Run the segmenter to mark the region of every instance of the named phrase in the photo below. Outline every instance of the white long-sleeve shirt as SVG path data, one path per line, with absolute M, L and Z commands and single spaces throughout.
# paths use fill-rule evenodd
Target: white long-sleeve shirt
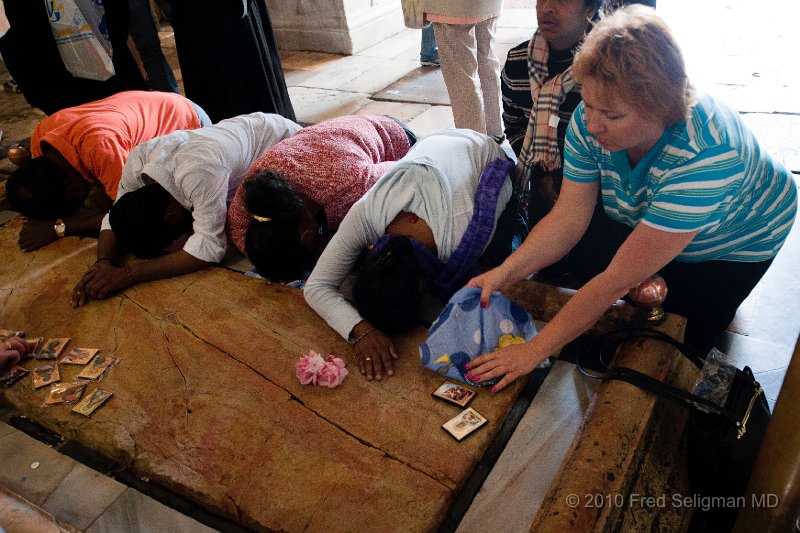
M 147 175 L 166 190 L 185 208 L 191 211 L 193 219 L 192 234 L 183 246 L 183 250 L 198 259 L 209 262 L 219 262 L 225 255 L 226 247 L 225 226 L 227 207 L 242 179 L 253 162 L 275 144 L 297 132 L 301 126 L 279 115 L 258 112 L 224 120 L 214 125 L 194 130 L 183 130 L 142 143 L 131 151 L 123 169 L 117 199 L 146 185 L 143 175 Z M 103 220 L 102 229 L 111 229 L 108 214 Z
M 422 139 L 352 207 L 318 261 L 305 286 L 304 293 L 307 302 L 334 330 L 347 340 L 352 329 L 362 318 L 358 312 L 339 292 L 339 287 L 351 270 L 362 250 L 375 242 L 383 235 L 388 224 L 402 211 L 414 213 L 428 224 L 432 230 L 439 260 L 446 263 L 460 242 L 473 215 L 474 197 L 485 165 L 498 158 L 505 158 L 505 154 L 490 137 L 468 130 L 451 130 L 439 131 Z M 511 182 L 507 178 L 498 197 L 495 221 L 499 218 L 511 196 L 512 190 Z

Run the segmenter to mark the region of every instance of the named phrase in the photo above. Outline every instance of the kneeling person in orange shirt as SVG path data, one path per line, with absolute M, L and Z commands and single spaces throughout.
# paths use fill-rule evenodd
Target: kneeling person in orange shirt
M 116 196 L 124 164 L 131 150 L 140 143 L 178 130 L 195 129 L 210 124 L 208 117 L 200 107 L 178 94 L 159 92 L 127 91 L 93 102 L 61 110 L 41 121 L 31 136 L 32 160 L 9 176 L 6 187 L 7 195 L 12 207 L 28 218 L 20 234 L 19 245 L 25 251 L 35 250 L 66 235 L 98 236 L 103 216 Z M 92 184 L 101 189 L 96 214 L 80 216 L 74 213 L 88 198 Z

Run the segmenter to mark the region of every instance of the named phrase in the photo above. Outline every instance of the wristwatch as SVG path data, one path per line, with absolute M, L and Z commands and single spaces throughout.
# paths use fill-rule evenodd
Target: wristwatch
M 54 230 L 57 235 L 59 238 L 63 238 L 65 235 L 66 230 L 66 226 L 62 219 L 58 218 L 54 226 Z

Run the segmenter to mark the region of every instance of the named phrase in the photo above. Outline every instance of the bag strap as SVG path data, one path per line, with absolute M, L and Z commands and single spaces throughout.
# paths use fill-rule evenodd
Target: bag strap
M 697 350 L 659 331 L 653 329 L 636 327 L 624 327 L 600 335 L 581 352 L 576 359 L 576 365 L 583 375 L 595 379 L 624 381 L 641 389 L 661 396 L 677 403 L 690 410 L 696 410 L 701 406 L 734 422 L 736 421 L 729 413 L 713 402 L 705 398 L 668 384 L 631 368 L 608 365 L 603 361 L 603 355 L 613 348 L 614 352 L 619 345 L 629 340 L 648 339 L 656 340 L 672 345 L 691 362 L 702 369 L 703 359 L 697 355 Z M 600 362 L 608 370 L 603 373 L 595 372 L 586 368 L 582 360 L 586 354 L 598 353 Z

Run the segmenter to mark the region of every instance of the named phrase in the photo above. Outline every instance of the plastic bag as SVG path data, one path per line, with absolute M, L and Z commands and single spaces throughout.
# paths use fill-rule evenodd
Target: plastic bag
M 101 0 L 45 0 L 51 28 L 61 57 L 68 71 L 75 76 L 104 82 L 115 74 L 112 58 L 113 51 L 106 31 L 105 12 Z

